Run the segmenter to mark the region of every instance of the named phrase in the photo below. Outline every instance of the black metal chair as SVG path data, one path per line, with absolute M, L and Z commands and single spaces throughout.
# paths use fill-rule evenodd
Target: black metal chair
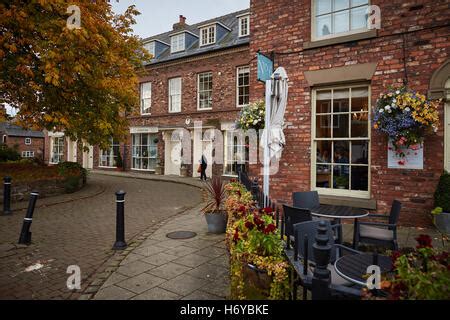
M 402 205 L 400 201 L 394 200 L 392 204 L 391 210 L 389 215 L 372 214 L 367 217 L 369 218 L 386 219 L 388 223 L 376 222 L 371 222 L 355 221 L 354 244 L 354 248 L 357 249 L 360 243 L 371 244 L 378 246 L 388 247 L 389 249 L 398 250 L 397 233 L 397 225 Z
M 282 233 L 286 238 L 287 249 L 290 250 L 290 245 L 294 240 L 294 225 L 302 222 L 311 221 L 312 219 L 311 213 L 308 209 L 298 208 L 286 205 L 283 205 L 283 224 Z
M 309 221 L 300 223 L 294 225 L 294 247 L 293 254 L 287 256 L 294 269 L 297 277 L 292 277 L 293 297 L 295 300 L 298 285 L 302 285 L 303 289 L 303 299 L 306 299 L 307 289 L 311 289 L 308 283 L 308 278 L 312 276 L 312 271 L 311 267 L 315 267 L 315 260 L 312 254 L 314 241 L 316 237 L 318 228 L 320 223 L 325 223 L 327 230 L 328 245 L 331 247 L 330 258 L 330 263 L 327 267 L 331 274 L 331 284 L 334 286 L 341 286 L 348 287 L 354 285 L 337 274 L 334 267 L 334 263 L 338 258 L 345 251 L 351 254 L 360 254 L 361 252 L 355 250 L 335 243 L 334 238 L 334 229 L 340 226 L 338 225 L 333 225 L 333 227 L 329 221 Z
M 295 207 L 302 208 L 311 209 L 320 205 L 318 192 L 316 191 L 310 191 L 308 192 L 295 192 L 292 194 L 293 202 L 293 206 Z

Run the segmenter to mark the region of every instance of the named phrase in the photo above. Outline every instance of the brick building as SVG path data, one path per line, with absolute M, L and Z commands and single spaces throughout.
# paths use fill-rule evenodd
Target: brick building
M 8 122 L 2 122 L 0 125 L 0 130 L 1 142 L 10 148 L 15 149 L 20 154 L 22 158 L 28 158 L 32 159 L 34 158 L 44 160 L 45 148 L 45 144 L 44 133 L 40 131 L 26 130 L 21 127 L 15 125 Z
M 191 135 L 191 155 L 192 163 L 187 165 L 188 176 L 199 176 L 197 169 L 202 154 L 210 158 L 207 163 L 212 164 L 212 153 L 206 150 L 212 150 L 213 141 L 204 132 L 208 129 L 216 129 L 223 132 L 233 126 L 241 107 L 249 103 L 250 70 L 249 37 L 250 26 L 249 10 L 244 10 L 189 26 L 182 15 L 171 31 L 145 39 L 144 44 L 154 58 L 145 66 L 146 72 L 140 75 L 141 108 L 128 116 L 130 124 L 130 133 L 125 143 L 113 142 L 110 150 L 101 150 L 94 148 L 94 167 L 106 170 L 115 170 L 119 154 L 123 161 L 124 169 L 128 170 L 169 175 L 181 175 L 181 158 L 176 155 L 172 158 L 172 150 L 176 151 L 180 149 L 181 143 L 173 133 L 176 129 L 186 129 Z M 225 136 L 224 164 L 208 165 L 207 175 L 236 175 L 236 151 Z M 196 121 L 202 121 L 203 131 L 194 130 Z
M 404 205 L 400 219 L 403 225 L 425 226 L 430 223 L 429 213 L 433 206 L 433 193 L 443 169 L 450 170 L 450 6 L 448 0 L 389 1 L 379 0 L 333 0 L 251 0 L 251 33 L 250 56 L 259 50 L 268 54 L 275 51 L 275 66 L 283 66 L 287 70 L 290 81 L 289 98 L 285 120 L 287 145 L 281 161 L 279 174 L 271 177 L 271 197 L 290 203 L 292 191 L 318 190 L 324 203 L 338 204 L 343 203 L 387 213 L 394 198 L 402 201 Z M 371 108 L 389 85 L 401 84 L 406 80 L 410 88 L 434 98 L 445 99 L 440 107 L 441 123 L 438 133 L 425 139 L 423 170 L 388 169 L 387 137 L 371 129 Z M 366 11 L 369 4 L 381 8 L 381 29 L 368 29 Z M 251 65 L 251 101 L 264 98 L 264 87 L 255 79 L 256 61 Z M 345 172 L 347 180 L 338 187 L 333 173 L 338 169 Z M 338 161 L 338 150 L 350 154 L 346 161 Z

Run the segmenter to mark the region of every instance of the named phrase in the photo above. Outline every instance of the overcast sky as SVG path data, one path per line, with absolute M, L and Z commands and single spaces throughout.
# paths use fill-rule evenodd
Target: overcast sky
M 111 0 L 115 13 L 123 13 L 127 7 L 134 4 L 141 13 L 137 18 L 137 23 L 134 28 L 136 34 L 144 38 L 152 36 L 172 30 L 172 25 L 179 21 L 179 15 L 184 15 L 187 19 L 186 23 L 193 24 L 216 17 L 237 11 L 249 8 L 250 0 L 133 0 L 119 0 L 118 4 L 116 0 Z
M 136 18 L 137 23 L 134 27 L 134 33 L 144 38 L 152 36 L 172 30 L 172 25 L 179 21 L 179 15 L 184 15 L 187 19 L 187 24 L 193 24 L 237 11 L 250 8 L 250 0 L 118 0 L 110 0 L 116 13 L 122 13 L 131 5 L 136 5 L 136 7 L 141 14 Z M 12 116 L 16 113 L 7 105 L 7 110 Z

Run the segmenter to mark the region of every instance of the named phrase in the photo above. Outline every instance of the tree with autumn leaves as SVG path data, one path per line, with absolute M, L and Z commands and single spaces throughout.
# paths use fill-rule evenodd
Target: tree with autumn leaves
M 7 104 L 18 109 L 17 122 L 26 127 L 36 129 L 47 129 L 53 131 L 64 131 L 66 135 L 75 140 L 84 140 L 93 145 L 107 146 L 111 135 L 119 139 L 125 135 L 127 126 L 126 114 L 138 106 L 139 102 L 137 71 L 143 68 L 143 62 L 150 58 L 149 54 L 142 46 L 140 39 L 132 34 L 132 27 L 139 12 L 132 5 L 124 14 L 115 15 L 107 1 L 72 0 L 16 0 L 0 2 L 0 104 Z M 72 13 L 67 10 L 70 4 L 80 7 L 81 28 L 68 28 L 68 20 Z

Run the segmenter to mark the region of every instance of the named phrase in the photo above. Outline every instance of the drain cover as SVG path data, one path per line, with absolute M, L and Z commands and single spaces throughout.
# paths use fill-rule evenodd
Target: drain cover
M 166 235 L 168 238 L 173 239 L 188 239 L 196 237 L 198 235 L 194 232 L 186 231 L 175 231 L 177 232 L 172 232 Z

